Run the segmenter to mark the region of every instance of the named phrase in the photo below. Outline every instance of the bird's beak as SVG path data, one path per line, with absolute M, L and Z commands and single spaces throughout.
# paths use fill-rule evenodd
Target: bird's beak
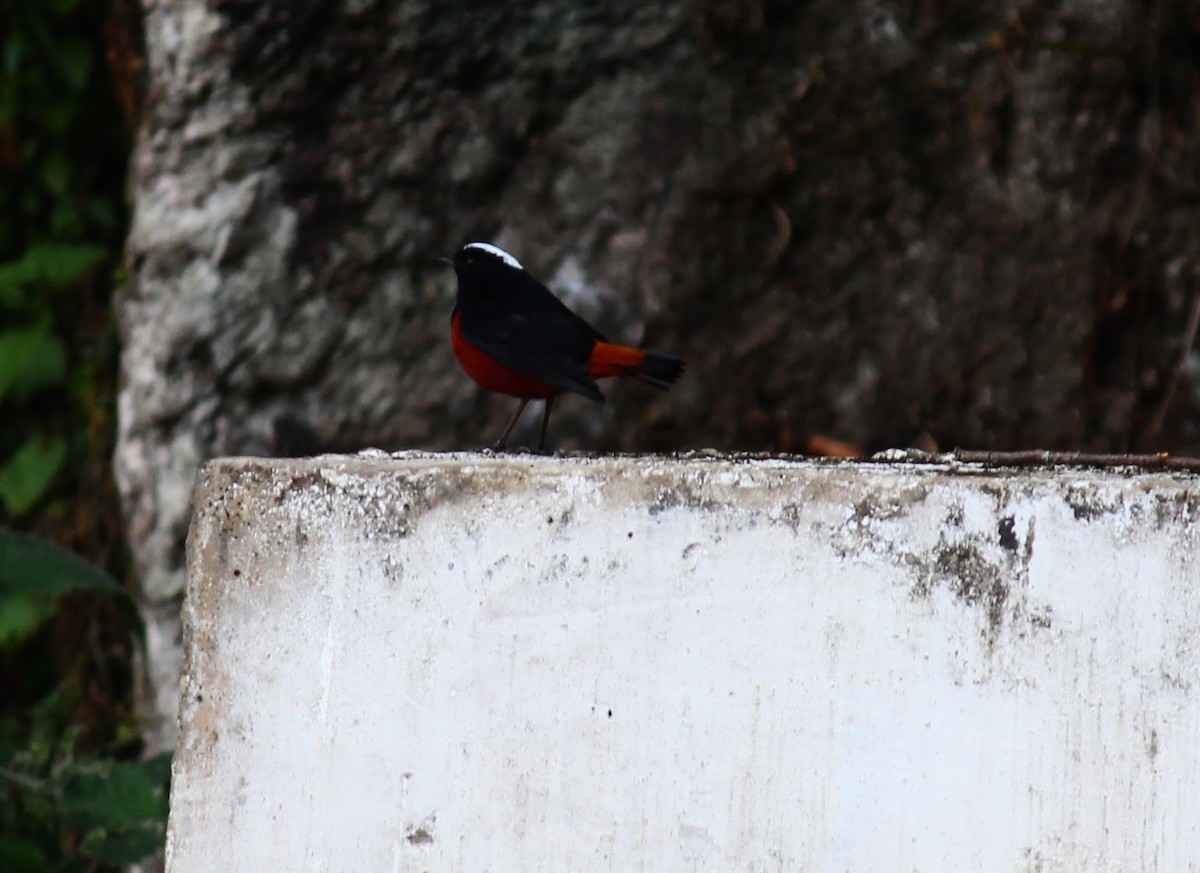
M 449 257 L 435 257 L 434 259 L 439 262 L 445 265 L 452 266 L 454 265 L 453 259 Z

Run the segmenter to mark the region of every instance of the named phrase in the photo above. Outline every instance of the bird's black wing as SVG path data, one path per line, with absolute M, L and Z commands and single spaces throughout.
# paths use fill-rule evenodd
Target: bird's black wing
M 526 275 L 523 282 L 510 284 L 505 289 L 493 288 L 485 295 L 477 296 L 461 309 L 459 329 L 465 339 L 497 362 L 533 378 L 600 402 L 605 398 L 588 371 L 588 360 L 596 340 L 603 340 L 603 336 L 563 304 L 548 289 Z

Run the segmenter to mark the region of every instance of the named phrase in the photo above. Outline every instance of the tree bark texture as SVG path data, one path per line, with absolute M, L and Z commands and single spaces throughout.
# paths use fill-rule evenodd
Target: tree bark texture
M 129 279 L 120 301 L 124 380 L 117 468 L 145 599 L 164 651 L 150 658 L 169 687 L 190 489 L 198 462 L 217 454 L 297 455 L 364 448 L 477 448 L 495 438 L 516 401 L 485 396 L 458 369 L 447 340 L 454 276 L 434 261 L 470 238 L 497 241 L 612 337 L 676 353 L 689 361 L 684 380 L 667 396 L 614 385 L 603 408 L 576 397 L 558 404 L 549 439 L 558 448 L 641 451 L 695 448 L 801 451 L 809 434 L 826 434 L 868 449 L 913 445 L 1113 451 L 1196 450 L 1199 362 L 1185 328 L 1200 290 L 1200 2 L 1058 2 L 622 0 L 591 4 L 558 0 L 457 4 L 410 0 L 145 0 L 149 100 L 131 174 L 135 217 L 128 245 Z M 514 441 L 529 443 L 537 429 L 532 416 Z M 170 715 L 174 697 L 162 690 L 158 709 Z

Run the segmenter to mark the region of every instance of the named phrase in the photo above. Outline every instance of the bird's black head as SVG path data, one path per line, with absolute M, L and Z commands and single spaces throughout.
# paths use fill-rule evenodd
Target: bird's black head
M 463 246 L 453 257 L 443 260 L 454 267 L 457 280 L 456 308 L 478 311 L 479 307 L 494 307 L 507 305 L 502 301 L 513 301 L 514 295 L 521 296 L 531 286 L 540 287 L 528 275 L 519 261 L 514 256 L 494 245 L 484 242 L 470 242 Z
M 451 258 L 443 260 L 454 267 L 460 280 L 467 278 L 485 279 L 514 272 L 524 272 L 524 267 L 514 256 L 494 245 L 486 242 L 470 242 L 465 245 Z

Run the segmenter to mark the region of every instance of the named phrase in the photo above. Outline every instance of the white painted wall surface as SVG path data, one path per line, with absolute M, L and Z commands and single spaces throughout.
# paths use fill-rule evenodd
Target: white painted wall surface
M 1200 871 L 1200 492 L 1195 478 L 1072 470 L 993 472 L 970 467 L 686 459 L 582 459 L 411 454 L 388 457 L 216 461 L 201 472 L 189 545 L 186 657 L 167 854 L 170 873 L 210 871 L 1040 871 Z

